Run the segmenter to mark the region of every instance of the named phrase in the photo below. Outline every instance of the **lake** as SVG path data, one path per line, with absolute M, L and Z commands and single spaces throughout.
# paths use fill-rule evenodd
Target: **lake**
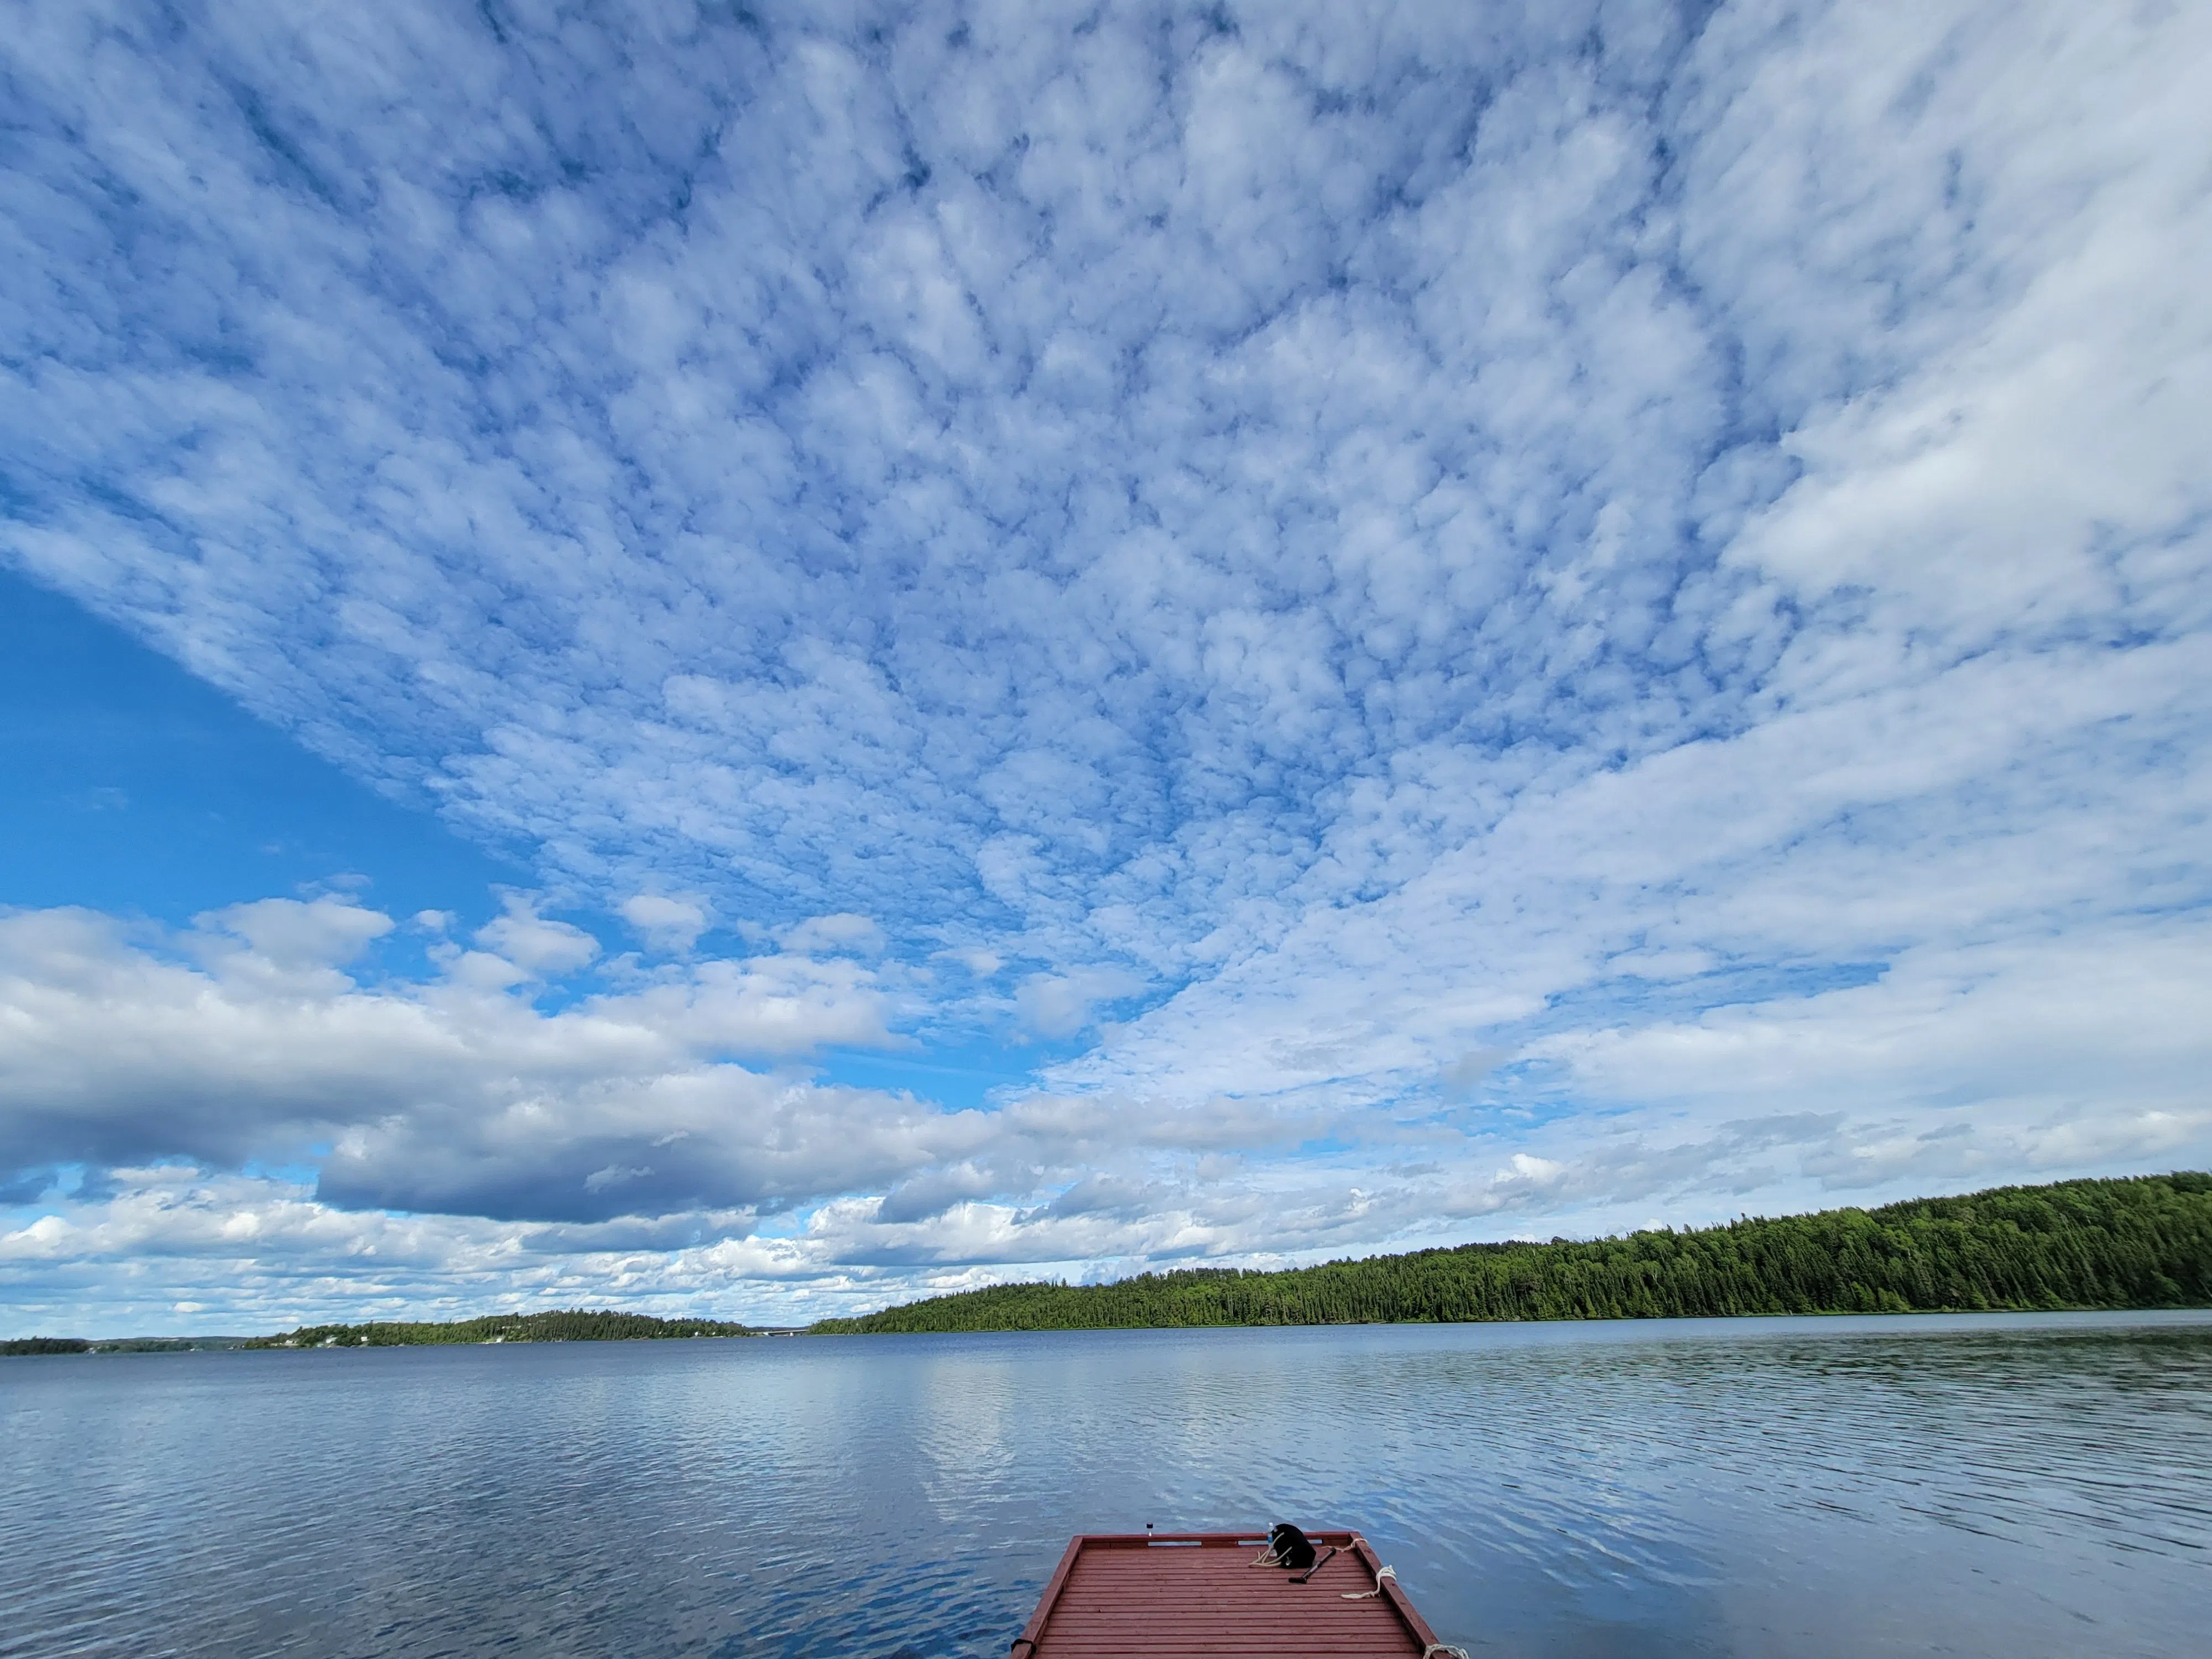
M 1802 1319 L 810 1339 L 0 1359 L 0 1655 L 1004 1656 L 1072 1532 L 1255 1527 L 1275 1518 L 1363 1529 L 1441 1635 L 1479 1655 L 2175 1655 L 2205 1651 L 2212 1591 L 2212 1314 Z

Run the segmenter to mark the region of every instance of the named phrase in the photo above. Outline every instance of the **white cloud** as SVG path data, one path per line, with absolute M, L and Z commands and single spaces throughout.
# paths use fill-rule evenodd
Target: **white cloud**
M 598 942 L 581 928 L 538 915 L 534 901 L 525 896 L 511 894 L 505 896 L 503 914 L 475 932 L 476 941 L 490 948 L 527 978 L 557 977 L 585 966 L 599 955 Z
M 592 965 L 598 942 L 521 896 L 418 984 L 349 976 L 388 921 L 339 898 L 243 904 L 156 941 L 77 912 L 7 918 L 7 1131 L 25 1158 L 127 1161 L 167 1149 L 220 1165 L 274 1136 L 341 1138 L 331 1190 L 501 1209 L 811 1202 L 805 1258 L 957 1276 L 985 1262 L 1331 1249 L 1472 1224 L 1596 1224 L 1650 1213 L 2212 1156 L 2197 1084 L 2212 663 L 2212 191 L 2199 162 L 2212 27 L 2204 10 L 1938 3 L 1906 14 L 1762 0 L 1715 9 L 1271 7 L 1233 18 L 921 10 L 856 21 L 768 7 L 748 30 L 699 15 L 648 39 L 617 14 L 497 40 L 463 11 L 388 10 L 373 29 L 248 9 L 155 38 L 127 4 L 41 15 L 2 46 L 21 104 L 20 188 L 6 198 L 8 560 L 145 636 L 307 743 L 478 834 L 538 848 L 544 890 L 621 915 L 664 963 Z M 1072 1056 L 972 1115 L 775 1071 L 830 1045 L 968 1045 L 1027 1036 Z M 760 953 L 690 963 L 716 915 Z
M 711 908 L 702 897 L 647 893 L 635 895 L 623 902 L 619 908 L 624 919 L 657 951 L 673 955 L 688 954 L 710 922 Z
M 1062 1038 L 1073 1036 L 1091 1024 L 1097 1005 L 1133 994 L 1143 989 L 1144 981 L 1127 972 L 1110 968 L 1091 968 L 1062 974 L 1040 974 L 1029 976 L 1016 988 L 1015 1005 L 1023 1026 L 1027 1032 L 1048 1038 Z
M 781 932 L 779 940 L 785 951 L 800 956 L 844 953 L 878 955 L 886 947 L 881 929 L 867 917 L 848 913 L 840 913 L 811 918 Z
M 12 1036 L 0 1057 L 0 1158 L 11 1168 L 180 1157 L 218 1162 L 305 1158 L 324 1142 L 323 1188 L 361 1202 L 547 1217 L 609 1213 L 618 1196 L 623 1208 L 793 1202 L 897 1176 L 971 1146 L 976 1136 L 959 1115 L 742 1065 L 738 1059 L 801 1059 L 823 1044 L 886 1045 L 894 998 L 862 966 L 779 957 L 708 962 L 626 988 L 576 996 L 555 1012 L 472 975 L 465 955 L 439 977 L 365 983 L 295 957 L 283 968 L 252 950 L 215 951 L 196 966 L 163 946 L 202 942 L 138 937 L 92 914 L 63 909 L 0 915 L 0 1016 Z M 246 907 L 238 911 L 288 949 L 345 950 L 389 926 L 380 915 Z M 552 925 L 510 916 L 497 926 L 507 941 Z M 629 1171 L 619 1195 L 600 1176 L 610 1168 Z
M 1531 1057 L 1559 1060 L 1584 1097 L 1664 1104 L 1705 1115 L 1785 1102 L 1796 1109 L 1864 1112 L 1872 1122 L 1908 1123 L 1954 1143 L 1969 1137 L 1993 1170 L 2065 1167 L 2068 1157 L 2051 1149 L 2104 1146 L 2095 1162 L 2201 1154 L 2212 1133 L 2212 1042 L 2197 1015 L 2212 988 L 2206 965 L 2212 927 L 2172 928 L 2136 923 L 2065 938 L 2018 937 L 1968 949 L 1909 951 L 1869 983 L 1711 1012 L 1692 1019 L 1560 1035 L 1534 1044 Z
M 307 902 L 273 898 L 232 906 L 198 917 L 201 927 L 242 940 L 247 951 L 274 971 L 292 975 L 342 966 L 392 929 L 391 918 L 345 900 L 325 896 Z M 202 948 L 226 957 L 235 954 L 234 947 L 219 939 L 207 941 Z

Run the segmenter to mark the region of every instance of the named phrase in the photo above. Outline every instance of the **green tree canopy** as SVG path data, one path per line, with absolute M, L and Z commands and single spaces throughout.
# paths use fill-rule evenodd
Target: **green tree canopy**
M 1246 1325 L 1717 1316 L 1756 1315 L 2153 1308 L 2212 1305 L 2212 1175 L 2180 1173 L 2124 1179 L 2075 1181 L 1771 1219 L 1750 1218 L 1707 1230 L 1644 1231 L 1598 1240 L 1474 1244 L 1265 1273 L 1208 1267 L 1148 1274 L 1101 1285 L 1012 1285 L 925 1300 L 856 1318 L 824 1320 L 811 1328 L 823 1334 Z

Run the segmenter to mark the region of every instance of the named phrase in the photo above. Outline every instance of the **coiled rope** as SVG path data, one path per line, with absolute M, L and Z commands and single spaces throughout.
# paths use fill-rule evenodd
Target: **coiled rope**
M 1397 1576 L 1393 1566 L 1386 1565 L 1377 1570 L 1376 1577 L 1376 1582 L 1375 1587 L 1369 1591 L 1355 1593 L 1344 1593 L 1340 1599 L 1352 1600 L 1370 1599 L 1380 1596 L 1382 1593 L 1381 1582 L 1386 1578 L 1395 1581 Z

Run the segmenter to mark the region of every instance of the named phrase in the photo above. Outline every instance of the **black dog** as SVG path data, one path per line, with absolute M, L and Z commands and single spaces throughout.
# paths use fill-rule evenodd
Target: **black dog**
M 1273 1564 L 1294 1571 L 1300 1571 L 1312 1567 L 1317 1559 L 1315 1546 L 1297 1527 L 1281 1522 L 1270 1528 L 1268 1538 Z

